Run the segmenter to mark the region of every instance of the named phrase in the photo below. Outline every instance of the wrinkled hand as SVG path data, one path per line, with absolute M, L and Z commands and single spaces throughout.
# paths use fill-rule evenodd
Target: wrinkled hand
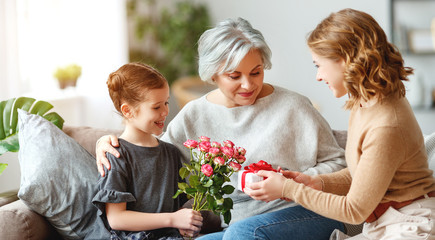
M 256 200 L 259 200 L 267 202 L 282 198 L 282 191 L 283 187 L 286 177 L 278 173 L 271 171 L 267 171 L 261 170 L 256 173 L 257 176 L 267 177 L 267 179 L 260 182 L 251 183 L 247 183 L 244 192 Z
M 185 208 L 183 208 L 173 213 L 172 222 L 172 224 L 174 228 L 178 228 L 181 235 L 187 237 L 196 237 L 199 233 L 201 229 L 203 222 L 202 224 L 203 219 L 201 214 L 199 211 L 195 211 L 191 209 Z
M 105 173 L 103 165 L 108 169 L 110 170 L 110 163 L 106 156 L 106 152 L 108 152 L 117 157 L 119 157 L 119 152 L 113 147 L 118 147 L 119 145 L 118 138 L 114 135 L 107 135 L 103 136 L 97 141 L 96 146 L 96 162 L 98 170 L 102 177 L 104 177 Z
M 300 183 L 317 190 L 322 190 L 323 188 L 323 184 L 321 179 L 317 176 L 312 176 L 301 173 L 302 172 L 288 171 L 280 170 L 281 173 L 287 178 L 293 179 L 295 182 Z

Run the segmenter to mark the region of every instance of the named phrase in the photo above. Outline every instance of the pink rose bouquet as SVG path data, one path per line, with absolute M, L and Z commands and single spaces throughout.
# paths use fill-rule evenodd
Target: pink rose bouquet
M 225 198 L 224 194 L 231 194 L 234 190 L 233 185 L 223 184 L 230 181 L 230 176 L 241 169 L 241 164 L 247 159 L 245 158 L 246 150 L 241 147 L 235 147 L 233 143 L 229 140 L 224 141 L 222 144 L 218 142 L 210 142 L 210 138 L 201 135 L 199 141 L 191 140 L 187 140 L 183 145 L 190 149 L 190 163 L 185 165 L 180 169 L 179 173 L 182 179 L 187 179 L 187 183 L 183 182 L 178 183 L 178 190 L 174 197 L 175 199 L 180 193 L 185 193 L 189 197 L 194 199 L 192 208 L 197 211 L 204 210 L 210 210 L 217 214 L 223 215 L 225 223 L 231 222 L 231 210 L 233 206 L 232 198 Z

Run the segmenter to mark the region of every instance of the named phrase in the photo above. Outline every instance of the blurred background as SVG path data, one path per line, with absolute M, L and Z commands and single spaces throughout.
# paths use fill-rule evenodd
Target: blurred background
M 272 69 L 265 72 L 265 81 L 300 93 L 309 97 L 333 129 L 346 130 L 349 113 L 341 109 L 347 97 L 336 100 L 325 84 L 316 82 L 315 78 L 316 70 L 305 42 L 307 34 L 324 18 L 332 12 L 347 8 L 354 8 L 369 13 L 378 21 L 389 37 L 400 49 L 405 59 L 405 65 L 416 68 L 416 73 L 407 84 L 408 96 L 424 134 L 435 132 L 434 90 L 435 86 L 435 0 L 303 0 L 276 0 L 272 1 L 254 0 L 105 0 L 0 0 L 0 101 L 14 97 L 25 96 L 48 101 L 54 105 L 54 110 L 64 118 L 67 125 L 122 129 L 121 119 L 116 113 L 108 94 L 105 83 L 109 74 L 127 62 L 140 61 L 153 65 L 165 75 L 171 84 L 172 96 L 170 105 L 171 113 L 167 120 L 166 125 L 187 100 L 200 96 L 214 87 L 196 82 L 196 41 L 202 32 L 227 18 L 243 17 L 263 33 L 272 50 Z M 77 82 L 63 88 L 61 75 L 75 75 Z M 76 67 L 63 73 L 61 68 L 72 65 Z M 1 178 L 14 167 L 10 165 Z
M 196 40 L 203 31 L 213 26 L 217 22 L 227 18 L 243 17 L 263 33 L 273 52 L 273 68 L 266 72 L 265 81 L 287 88 L 308 96 L 334 129 L 346 129 L 349 114 L 341 109 L 346 98 L 335 100 L 326 85 L 315 82 L 315 70 L 305 40 L 308 33 L 324 18 L 330 13 L 348 7 L 368 12 L 377 20 L 387 33 L 390 39 L 400 46 L 407 65 L 416 68 L 416 74 L 408 85 L 409 96 L 424 131 L 428 133 L 435 130 L 432 92 L 435 86 L 435 52 L 430 23 L 435 16 L 435 0 L 333 0 L 327 1 L 311 0 L 299 1 L 277 0 L 267 3 L 259 0 L 217 1 L 209 0 L 183 1 L 165 0 L 73 0 L 0 0 L 0 94 L 1 100 L 24 95 L 51 102 L 66 120 L 65 124 L 110 128 L 122 128 L 121 120 L 112 107 L 105 83 L 108 74 L 129 61 L 142 61 L 156 66 L 173 83 L 178 79 L 196 74 Z M 55 70 L 73 63 L 81 67 L 81 74 L 75 87 L 60 89 L 58 80 L 54 76 Z M 171 115 L 175 115 L 179 108 L 175 103 L 171 108 Z M 207 90 L 195 89 L 200 94 Z

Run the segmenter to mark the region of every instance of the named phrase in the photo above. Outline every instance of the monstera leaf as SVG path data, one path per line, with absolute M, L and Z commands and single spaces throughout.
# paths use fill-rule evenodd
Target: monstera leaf
M 8 151 L 12 152 L 16 152 L 19 150 L 18 133 L 18 113 L 17 109 L 21 109 L 33 114 L 39 115 L 43 117 L 54 124 L 62 130 L 64 119 L 55 112 L 46 113 L 54 107 L 50 103 L 43 101 L 37 101 L 35 104 L 35 99 L 26 97 L 21 97 L 19 98 L 14 98 L 0 102 L 0 155 L 1 155 Z M 0 174 L 6 168 L 7 164 L 0 163 Z

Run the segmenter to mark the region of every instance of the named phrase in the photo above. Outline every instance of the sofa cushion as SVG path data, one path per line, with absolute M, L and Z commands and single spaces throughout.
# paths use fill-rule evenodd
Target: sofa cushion
M 122 130 L 118 130 L 98 128 L 94 128 L 86 126 L 64 126 L 62 130 L 69 136 L 73 138 L 76 141 L 84 148 L 95 158 L 96 141 L 102 136 L 111 134 L 119 136 L 122 132 Z
M 19 136 L 20 150 L 18 155 L 21 169 L 21 184 L 18 196 L 28 207 L 46 218 L 65 239 L 82 239 L 89 235 L 96 236 L 101 239 L 109 239 L 108 233 L 105 229 L 103 224 L 97 216 L 97 209 L 92 205 L 91 200 L 95 193 L 98 174 L 95 164 L 95 158 L 75 141 L 50 122 L 39 116 L 19 110 Z
M 56 232 L 52 230 L 53 228 L 42 216 L 31 210 L 25 205 L 23 201 L 18 200 L 4 206 L 0 208 L 0 219 L 1 239 L 18 239 L 29 240 L 52 239 L 60 239 L 60 236 Z

